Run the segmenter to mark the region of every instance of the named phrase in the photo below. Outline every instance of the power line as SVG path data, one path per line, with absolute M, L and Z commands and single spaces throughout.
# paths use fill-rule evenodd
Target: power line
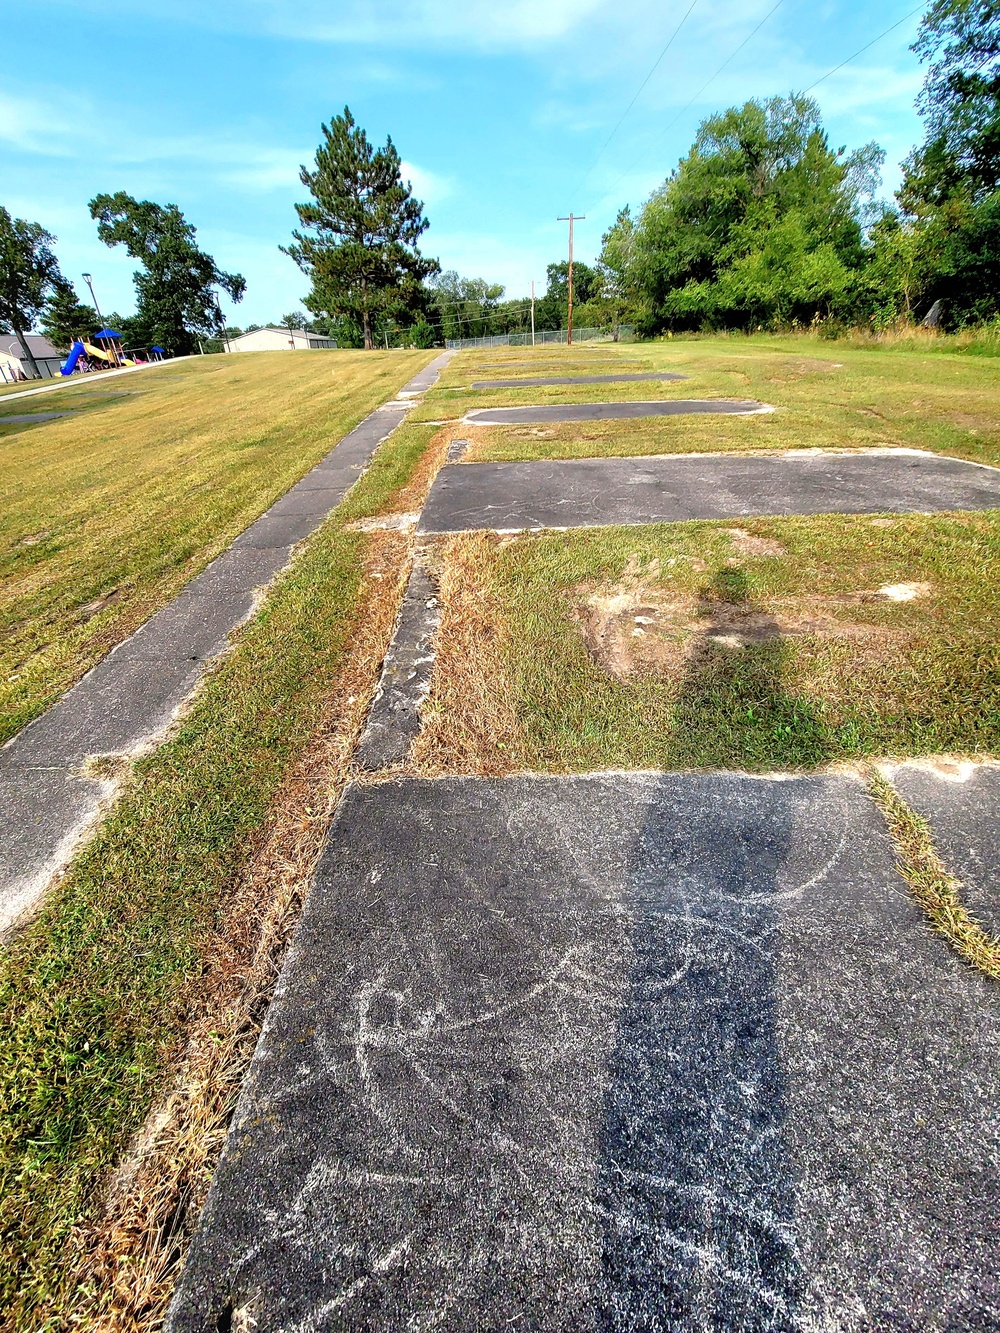
M 622 124 L 668 52 L 699 0 L 693 0 L 654 63 L 618 121 L 599 150 L 585 176 L 583 181 L 587 179 Z
M 893 31 L 924 10 L 925 5 L 921 4 L 882 32 L 853 54 L 808 87 L 802 95 L 806 95 L 872 47 Z
M 666 134 L 672 129 L 708 88 L 757 34 L 781 6 L 785 0 L 778 0 L 757 25 L 731 53 L 689 101 L 675 116 L 663 130 L 658 130 L 657 134 Z M 632 172 L 644 154 L 644 150 L 643 154 L 636 158 L 604 192 L 608 193 Z

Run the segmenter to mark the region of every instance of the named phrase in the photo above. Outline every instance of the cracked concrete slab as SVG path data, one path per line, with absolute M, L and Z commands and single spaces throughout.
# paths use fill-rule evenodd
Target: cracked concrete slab
M 405 760 L 420 729 L 419 709 L 429 690 L 434 660 L 432 643 L 440 621 L 440 607 L 435 583 L 417 556 L 414 563 L 366 727 L 355 754 L 355 764 L 360 770 L 376 771 Z
M 6 930 L 35 901 L 56 869 L 66 862 L 82 829 L 98 817 L 102 785 L 79 778 L 78 769 L 91 754 L 130 754 L 160 736 L 199 681 L 209 660 L 225 648 L 230 633 L 244 623 L 254 608 L 256 591 L 288 563 L 294 545 L 316 530 L 361 474 L 379 444 L 398 426 L 401 415 L 373 412 L 342 439 L 313 471 L 283 496 L 183 590 L 181 594 L 102 661 L 45 714 L 30 724 L 0 749 L 0 824 L 4 825 L 9 850 L 0 856 L 0 930 Z M 411 384 L 432 382 L 450 355 L 437 357 Z M 27 776 L 34 770 L 49 772 L 49 779 Z
M 626 419 L 699 414 L 752 415 L 770 413 L 774 408 L 753 400 L 717 399 L 678 399 L 638 402 L 590 403 L 485 408 L 472 410 L 466 414 L 465 422 L 480 426 Z
M 893 768 L 891 780 L 905 801 L 928 823 L 934 844 L 947 869 L 962 882 L 962 902 L 987 932 L 1000 938 L 1000 766 L 978 765 L 963 761 L 933 765 L 923 760 Z
M 881 820 L 857 779 L 831 775 L 771 780 L 738 775 L 609 774 L 574 778 L 447 779 L 354 786 L 344 798 L 271 1010 L 168 1318 L 169 1333 L 251 1326 L 263 1333 L 331 1329 L 694 1329 L 983 1330 L 1000 1320 L 998 1258 L 1000 1135 L 1000 995 L 929 930 L 897 874 Z
M 418 530 L 428 534 L 480 529 L 507 531 L 762 516 L 833 513 L 926 512 L 987 509 L 1000 506 L 1000 470 L 916 451 L 886 450 L 855 454 L 825 454 L 815 450 L 777 455 L 676 455 L 464 464 L 443 467 L 433 484 Z
M 600 375 L 537 377 L 515 379 L 474 381 L 471 386 L 475 390 L 518 388 L 528 388 L 540 386 L 570 386 L 578 384 L 594 384 L 651 381 L 677 381 L 689 378 L 682 374 L 666 372 L 646 372 L 644 373 L 627 373 Z

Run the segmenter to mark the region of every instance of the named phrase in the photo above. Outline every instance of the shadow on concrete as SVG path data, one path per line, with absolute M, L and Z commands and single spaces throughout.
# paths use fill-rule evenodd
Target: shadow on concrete
M 606 1333 L 637 1329 L 714 1328 L 730 1330 L 791 1329 L 807 1289 L 796 1244 L 794 1179 L 784 1135 L 789 1103 L 777 1027 L 779 909 L 800 795 L 796 784 L 774 783 L 766 802 L 743 781 L 726 790 L 709 784 L 691 822 L 680 828 L 670 799 L 652 799 L 625 876 L 632 960 L 608 1072 L 596 1200 L 603 1231 L 599 1327 Z M 811 759 L 822 755 L 822 731 L 806 701 L 785 691 L 783 680 L 788 650 L 773 619 L 752 605 L 742 569 L 722 569 L 700 599 L 706 623 L 691 659 L 676 717 L 693 751 L 719 757 L 755 753 L 775 728 L 798 727 Z

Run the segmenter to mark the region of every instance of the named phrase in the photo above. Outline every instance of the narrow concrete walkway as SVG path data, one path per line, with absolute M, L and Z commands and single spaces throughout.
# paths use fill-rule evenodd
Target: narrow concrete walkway
M 287 564 L 293 547 L 320 526 L 365 469 L 377 447 L 405 416 L 405 401 L 374 411 L 183 590 L 182 594 L 113 651 L 54 706 L 0 749 L 0 823 L 5 831 L 0 847 L 0 930 L 6 929 L 36 902 L 55 872 L 67 862 L 82 833 L 93 823 L 109 785 L 80 771 L 90 755 L 129 754 L 157 737 L 191 693 L 210 659 L 225 649 L 229 634 L 251 615 L 257 590 Z M 400 391 L 431 384 L 452 354 L 444 353 Z
M 461 464 L 442 468 L 432 488 L 417 530 L 427 534 L 483 529 L 505 531 L 681 521 L 699 519 L 832 513 L 927 512 L 1000 508 L 1000 470 L 904 448 L 850 454 L 822 453 L 679 455 Z
M 342 804 L 258 1048 L 168 1322 L 170 1333 L 251 1327 L 262 1333 L 314 1330 L 503 1329 L 985 1329 L 999 1308 L 995 1178 L 1000 1161 L 1000 993 L 932 935 L 895 869 L 881 820 L 858 780 L 835 775 L 776 780 L 735 775 L 610 774 L 571 778 L 450 779 L 352 787 Z

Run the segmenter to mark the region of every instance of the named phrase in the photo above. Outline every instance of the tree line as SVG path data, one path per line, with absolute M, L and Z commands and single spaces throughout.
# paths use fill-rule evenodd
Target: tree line
M 849 152 L 831 147 L 816 102 L 798 94 L 751 101 L 705 118 L 689 151 L 635 215 L 625 206 L 604 236 L 596 265 L 574 264 L 575 315 L 579 325 L 633 325 L 649 336 L 671 330 L 766 329 L 801 325 L 882 329 L 921 320 L 950 329 L 1000 320 L 1000 4 L 995 0 L 932 0 L 913 47 L 928 69 L 918 104 L 926 133 L 903 165 L 903 181 L 892 202 L 878 198 L 885 154 L 875 142 Z M 502 285 L 448 271 L 419 249 L 429 221 L 407 182 L 392 137 L 376 148 L 347 108 L 323 127 L 314 164 L 299 171 L 309 198 L 296 206 L 299 225 L 284 250 L 310 280 L 306 308 L 279 321 L 336 338 L 342 346 L 434 345 L 449 339 L 529 330 L 530 301 L 505 299 Z M 88 204 L 100 239 L 137 259 L 135 315 L 106 317 L 132 347 L 159 345 L 176 355 L 192 351 L 206 338 L 215 350 L 226 333 L 217 293 L 239 302 L 247 288 L 243 276 L 224 272 L 198 245 L 194 228 L 176 205 L 140 201 L 122 191 L 98 195 Z M 33 363 L 24 335 L 39 325 L 58 347 L 97 330 L 98 316 L 60 272 L 51 233 L 0 208 L 0 330 L 15 333 Z M 562 328 L 566 318 L 568 271 L 565 262 L 548 265 L 546 287 L 534 306 L 537 329 Z

